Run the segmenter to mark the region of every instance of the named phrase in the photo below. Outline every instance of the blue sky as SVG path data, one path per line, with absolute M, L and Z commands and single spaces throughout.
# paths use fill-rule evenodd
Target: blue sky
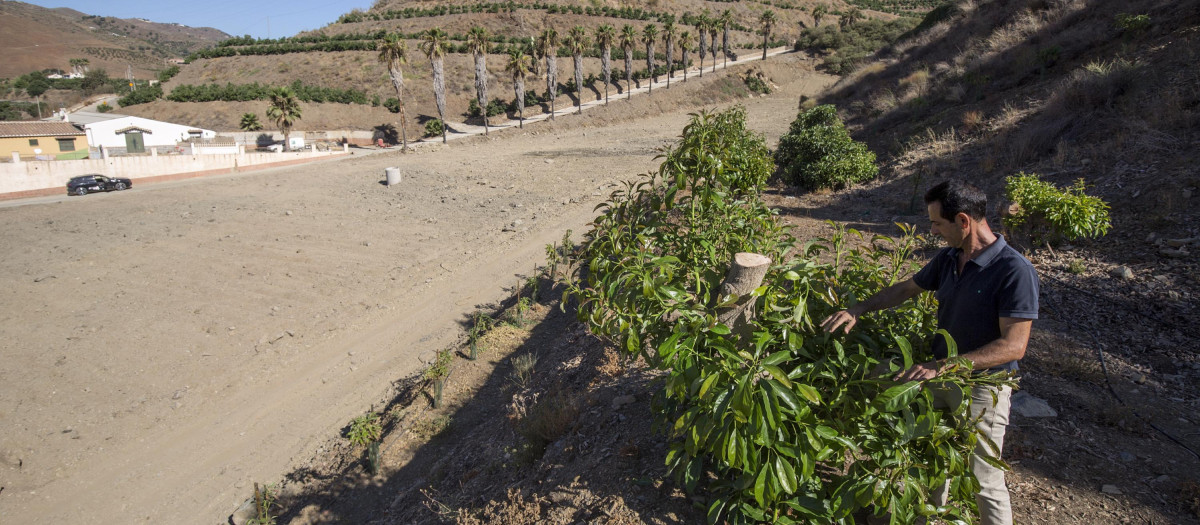
M 234 36 L 249 35 L 259 38 L 291 36 L 301 31 L 321 28 L 354 8 L 368 9 L 373 0 L 188 0 L 23 0 L 44 7 L 68 7 L 87 14 L 123 18 L 144 18 L 155 22 L 176 23 L 196 27 L 213 27 Z

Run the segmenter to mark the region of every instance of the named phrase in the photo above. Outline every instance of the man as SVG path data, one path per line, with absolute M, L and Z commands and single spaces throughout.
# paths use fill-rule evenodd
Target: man
M 1002 236 L 993 233 L 986 219 L 987 199 L 982 190 L 960 181 L 950 180 L 933 187 L 925 196 L 932 234 L 942 237 L 949 246 L 940 251 L 912 278 L 884 289 L 864 301 L 825 319 L 821 328 L 831 333 L 841 329 L 847 334 L 863 314 L 896 306 L 924 291 L 933 291 L 938 301 L 937 326 L 948 331 L 956 343 L 960 355 L 970 360 L 977 371 L 1016 370 L 1018 361 L 1025 353 L 1033 320 L 1037 318 L 1039 285 L 1036 272 L 1030 262 L 1008 245 Z M 977 499 L 982 523 L 986 525 L 1010 525 L 1012 521 L 1009 494 L 1004 481 L 1004 473 L 978 457 L 992 452 L 981 439 L 972 458 L 972 469 L 982 487 Z M 972 389 L 971 416 L 979 418 L 977 429 L 1001 447 L 1009 414 L 1011 387 Z M 896 376 L 897 381 L 921 381 L 936 377 L 948 354 L 944 338 L 936 337 L 933 346 L 934 361 L 914 365 Z M 948 496 L 948 486 L 933 498 L 938 505 L 945 504 Z

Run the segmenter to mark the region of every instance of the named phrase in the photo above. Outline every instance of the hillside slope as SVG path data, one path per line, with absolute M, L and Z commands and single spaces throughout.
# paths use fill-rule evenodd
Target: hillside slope
M 154 72 L 165 67 L 165 59 L 180 57 L 230 36 L 214 28 L 193 28 L 176 24 L 155 23 L 143 20 L 93 16 L 66 8 L 49 9 L 19 1 L 5 0 L 0 3 L 0 48 L 6 50 L 5 60 L 0 61 L 0 77 L 12 77 L 53 67 L 70 72 L 69 59 L 88 58 L 90 69 L 105 69 L 113 76 L 121 76 L 131 64 L 137 78 L 152 78 Z
M 507 39 L 487 55 L 489 98 L 507 103 L 514 99 L 512 76 L 505 72 L 506 48 L 531 39 L 547 28 L 554 27 L 563 38 L 571 27 L 582 26 L 594 44 L 596 28 L 605 23 L 619 28 L 629 23 L 638 33 L 633 69 L 636 74 L 646 68 L 641 32 L 649 24 L 661 25 L 659 15 L 674 15 L 679 33 L 690 31 L 695 37 L 696 27 L 684 22 L 707 11 L 713 17 L 729 9 L 731 16 L 730 49 L 735 53 L 751 53 L 762 44 L 758 20 L 764 11 L 773 10 L 779 20 L 772 29 L 771 44 L 785 45 L 796 39 L 802 27 L 813 27 L 812 8 L 824 4 L 831 12 L 822 18 L 821 26 L 838 25 L 838 14 L 853 8 L 849 3 L 810 0 L 786 3 L 679 1 L 669 2 L 597 3 L 576 1 L 550 3 L 528 2 L 516 3 L 440 2 L 435 6 L 426 2 L 406 1 L 379 2 L 369 11 L 348 13 L 320 30 L 303 33 L 290 40 L 258 41 L 256 45 L 294 44 L 316 38 L 341 39 L 373 48 L 378 32 L 400 33 L 410 37 L 435 27 L 445 30 L 456 48 L 463 45 L 462 37 L 473 25 L 485 28 L 493 36 Z M 217 48 L 238 55 L 196 59 L 182 69 L 181 73 L 163 86 L 167 96 L 178 85 L 261 83 L 274 86 L 290 84 L 297 80 L 325 88 L 358 90 L 381 101 L 396 96 L 384 66 L 377 62 L 374 51 L 360 50 L 285 52 L 274 54 L 251 54 L 253 45 L 225 42 Z M 419 49 L 420 39 L 407 38 L 408 64 L 404 67 L 406 108 L 410 117 L 408 136 L 419 136 L 425 121 L 438 117 L 433 100 L 430 60 Z M 221 130 L 235 130 L 242 111 L 259 112 L 260 119 L 266 103 L 232 105 L 212 102 L 182 103 L 167 101 L 120 110 L 124 113 L 169 120 L 187 114 L 206 115 L 206 121 L 193 123 Z M 369 129 L 398 119 L 381 108 L 335 106 L 330 110 L 318 109 L 299 121 L 296 129 Z M 474 92 L 472 56 L 454 48 L 446 57 L 447 99 L 447 121 L 463 121 Z M 585 75 L 601 76 L 601 61 L 592 45 L 582 62 Z M 566 86 L 573 74 L 572 57 L 560 51 L 557 81 Z M 614 50 L 612 96 L 622 92 L 624 62 Z M 535 73 L 526 78 L 526 90 L 544 94 L 547 88 L 544 78 Z M 603 97 L 603 81 L 585 82 L 584 100 Z M 558 108 L 574 103 L 574 95 L 560 89 Z M 655 46 L 656 62 L 660 67 L 666 59 L 661 37 Z M 863 9 L 864 16 L 892 19 L 894 14 Z M 428 11 L 435 8 L 454 9 L 444 15 Z M 335 117 L 347 114 L 363 117 L 359 121 Z M 700 57 L 693 51 L 688 58 L 698 66 Z M 674 50 L 675 61 L 680 59 L 679 49 Z M 410 16 L 397 15 L 408 10 Z M 704 62 L 711 65 L 711 55 Z
M 1042 307 L 1022 370 L 1021 387 L 1059 412 L 1052 418 L 1012 416 L 1003 455 L 1014 468 L 1008 479 L 1019 523 L 1200 523 L 1200 366 L 1197 297 L 1200 291 L 1195 252 L 1200 249 L 1195 201 L 1200 182 L 1195 170 L 1200 132 L 1200 69 L 1197 65 L 1200 7 L 1196 1 L 1016 0 L 964 1 L 933 16 L 922 32 L 894 46 L 817 98 L 835 105 L 881 158 L 881 177 L 866 185 L 841 192 L 799 193 L 781 186 L 770 199 L 801 239 L 829 234 L 820 221 L 834 220 L 873 234 L 895 235 L 894 221 L 927 224 L 920 193 L 939 180 L 959 176 L 983 187 L 996 207 L 990 216 L 999 230 L 1005 176 L 1025 171 L 1063 186 L 1083 177 L 1089 192 L 1110 202 L 1113 230 L 1102 239 L 1050 247 L 1034 246 L 1015 232 L 1005 232 L 1036 264 L 1042 281 Z M 351 518 L 378 523 L 692 523 L 703 519 L 704 493 L 687 496 L 663 472 L 664 438 L 650 430 L 653 373 L 624 364 L 570 320 L 553 314 L 532 329 L 525 340 L 507 346 L 487 373 L 465 372 L 448 409 L 430 410 L 414 380 L 387 407 L 386 445 L 394 447 L 379 477 L 364 472 L 361 453 L 340 441 L 310 467 L 293 473 L 283 487 L 285 516 L 300 524 Z M 518 423 L 537 396 L 577 400 L 576 408 L 542 455 L 523 455 Z M 511 379 L 519 354 L 539 356 L 534 386 L 514 386 Z M 1146 15 L 1149 25 L 1134 28 L 1120 22 L 1116 14 Z

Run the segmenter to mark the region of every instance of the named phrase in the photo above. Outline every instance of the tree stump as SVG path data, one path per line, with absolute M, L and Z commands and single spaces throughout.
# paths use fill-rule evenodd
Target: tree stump
M 754 298 L 750 296 L 751 292 L 760 286 L 771 263 L 770 258 L 760 254 L 742 252 L 735 255 L 725 278 L 718 291 L 718 301 L 730 295 L 735 295 L 739 298 L 733 303 L 716 310 L 717 320 L 729 327 L 735 333 L 741 333 L 755 317 L 754 306 Z

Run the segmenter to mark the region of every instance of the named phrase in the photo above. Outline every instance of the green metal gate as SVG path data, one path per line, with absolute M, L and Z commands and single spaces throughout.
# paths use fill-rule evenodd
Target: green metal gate
M 127 153 L 144 153 L 145 151 L 143 132 L 134 131 L 125 133 L 125 140 Z

